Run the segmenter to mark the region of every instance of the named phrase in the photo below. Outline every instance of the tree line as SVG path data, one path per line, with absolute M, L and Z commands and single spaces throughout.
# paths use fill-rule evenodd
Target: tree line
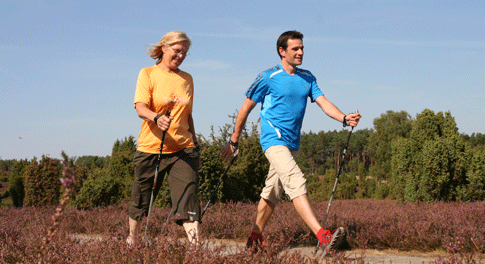
M 343 161 L 344 165 L 335 197 L 339 199 L 355 199 L 364 198 L 393 199 L 400 203 L 443 201 L 462 201 L 485 200 L 485 135 L 480 133 L 469 135 L 459 133 L 454 119 L 449 112 L 436 112 L 426 109 L 413 118 L 405 111 L 398 112 L 388 111 L 374 120 L 372 129 L 356 129 L 352 134 L 345 161 L 341 159 L 349 130 L 303 133 L 297 161 L 307 178 L 309 196 L 313 199 L 329 199 L 336 175 L 336 168 Z M 79 208 L 90 208 L 129 200 L 134 176 L 133 156 L 136 150 L 136 140 L 132 135 L 114 142 L 111 155 L 106 157 L 92 156 L 70 157 L 62 151 L 62 164 L 75 168 L 76 183 L 72 195 L 71 204 Z M 9 188 L 2 193 L 0 198 L 10 197 L 15 207 L 57 204 L 63 192 L 60 181 L 63 168 L 58 159 L 42 156 L 41 160 L 0 160 L 0 177 L 9 182 Z M 258 201 L 269 165 L 259 144 L 258 123 L 252 123 L 243 131 L 239 144 L 241 151 L 237 161 L 233 164 L 216 195 L 217 201 Z M 228 142 L 236 115 L 232 115 L 233 122 L 220 127 L 216 136 L 213 126 L 208 139 L 198 134 L 201 150 L 202 165 L 199 171 L 199 198 L 207 202 L 227 165 L 220 160 L 220 150 Z M 165 178 L 154 205 L 160 207 L 170 205 L 170 196 L 167 182 Z

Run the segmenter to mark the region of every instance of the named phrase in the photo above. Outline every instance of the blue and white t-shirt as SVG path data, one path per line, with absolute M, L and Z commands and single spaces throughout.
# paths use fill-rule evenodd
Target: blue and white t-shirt
M 308 96 L 313 103 L 317 97 L 323 95 L 316 82 L 316 78 L 309 71 L 297 68 L 294 75 L 288 74 L 280 64 L 259 74 L 255 81 L 247 91 L 246 96 L 254 101 L 258 103 L 262 103 L 260 115 L 261 117 L 261 145 L 264 151 L 268 148 L 274 145 L 286 145 L 289 149 L 297 151 L 300 144 L 300 136 L 303 119 L 305 113 Z

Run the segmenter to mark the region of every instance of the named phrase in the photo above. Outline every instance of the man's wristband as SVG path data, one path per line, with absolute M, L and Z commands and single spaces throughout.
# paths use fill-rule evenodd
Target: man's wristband
M 154 123 L 157 124 L 157 122 L 159 118 L 159 117 L 163 116 L 161 114 L 157 114 L 154 119 Z
M 238 143 L 236 142 L 231 141 L 233 140 L 229 140 L 229 142 L 233 147 L 234 150 L 237 150 L 238 148 Z
M 346 119 L 346 114 L 343 119 L 343 127 L 345 127 L 349 125 L 348 121 Z

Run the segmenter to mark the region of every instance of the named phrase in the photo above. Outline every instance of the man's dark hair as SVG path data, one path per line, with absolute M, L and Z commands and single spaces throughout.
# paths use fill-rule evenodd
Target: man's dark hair
M 293 31 L 287 31 L 281 34 L 278 39 L 277 42 L 277 52 L 281 59 L 282 57 L 279 52 L 279 48 L 281 47 L 285 50 L 287 49 L 288 45 L 288 39 L 298 39 L 302 40 L 303 38 L 303 34 L 295 30 L 291 30 Z

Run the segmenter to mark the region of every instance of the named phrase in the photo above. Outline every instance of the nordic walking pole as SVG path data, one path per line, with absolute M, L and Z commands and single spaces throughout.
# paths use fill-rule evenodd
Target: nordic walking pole
M 229 169 L 235 160 L 237 156 L 239 153 L 239 149 L 237 149 L 233 154 L 233 155 L 230 161 L 223 174 L 219 179 L 218 183 L 216 187 L 212 193 L 209 200 L 206 205 L 201 214 L 201 222 L 204 215 L 213 197 L 217 191 L 223 181 L 223 177 L 224 179 Z
M 346 155 L 347 150 L 352 132 L 353 132 L 354 127 L 350 127 L 346 143 L 344 147 L 341 161 L 339 166 L 337 170 L 337 175 L 334 184 L 327 208 L 326 213 L 322 227 L 325 229 L 327 219 L 331 205 L 338 182 L 339 178 L 343 165 Z M 317 244 L 317 248 L 319 248 L 319 246 L 320 242 L 318 240 Z M 358 109 L 357 112 L 358 114 Z
M 166 133 L 166 131 L 163 131 L 161 142 L 160 149 L 157 160 L 154 179 L 151 196 L 150 200 L 149 209 L 147 217 L 147 221 L 146 225 L 144 238 L 146 238 L 146 237 L 148 226 L 150 216 L 153 202 L 154 198 L 154 192 L 156 185 L 158 174 L 159 166 L 161 158 L 164 141 Z M 170 110 L 168 109 L 165 114 L 166 116 L 170 116 Z

